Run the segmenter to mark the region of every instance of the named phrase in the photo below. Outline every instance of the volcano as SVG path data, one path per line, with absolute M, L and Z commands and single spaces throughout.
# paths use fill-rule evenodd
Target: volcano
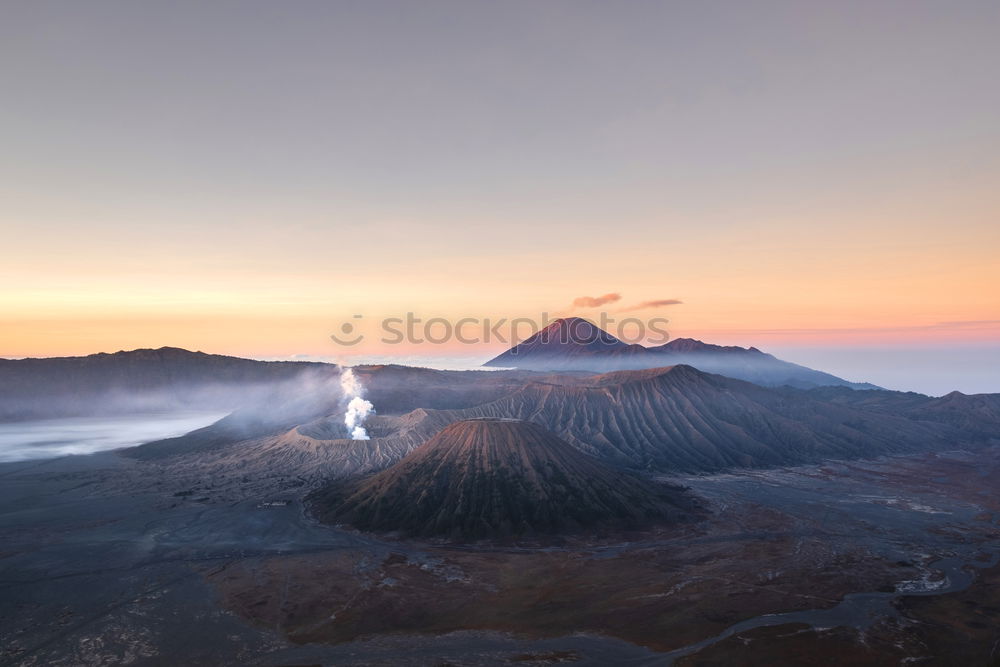
M 333 523 L 348 523 L 360 529 L 380 532 L 395 531 L 412 536 L 436 536 L 462 540 L 551 534 L 595 527 L 637 528 L 655 522 L 675 522 L 690 516 L 696 507 L 684 490 L 622 471 L 583 454 L 542 427 L 527 421 L 487 418 L 454 422 L 391 468 L 360 482 L 333 484 L 312 495 L 313 511 L 323 520 Z
M 648 347 L 638 344 L 628 344 L 583 318 L 571 317 L 557 320 L 528 339 L 485 363 L 483 366 L 513 368 L 540 371 L 587 371 L 603 373 L 622 370 L 634 370 L 679 365 L 687 365 L 703 371 L 752 382 L 762 386 L 789 386 L 797 388 L 809 388 L 827 386 L 843 386 L 855 389 L 878 389 L 874 384 L 851 382 L 833 375 L 779 359 L 754 347 L 719 346 L 688 338 L 675 339 L 663 345 Z

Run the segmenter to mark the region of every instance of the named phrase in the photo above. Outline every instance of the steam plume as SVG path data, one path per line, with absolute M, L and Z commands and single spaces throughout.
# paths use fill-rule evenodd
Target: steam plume
M 368 415 L 374 412 L 374 407 L 372 403 L 362 397 L 363 388 L 359 380 L 354 374 L 352 369 L 348 368 L 341 375 L 341 386 L 345 396 L 350 398 L 345 416 L 345 424 L 352 440 L 368 440 L 369 436 L 363 424 Z

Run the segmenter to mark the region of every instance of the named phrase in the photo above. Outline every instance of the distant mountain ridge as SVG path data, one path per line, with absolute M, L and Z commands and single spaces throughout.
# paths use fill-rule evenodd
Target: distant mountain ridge
M 938 397 L 931 397 L 913 392 L 902 392 L 882 390 L 861 393 L 838 387 L 822 387 L 800 392 L 804 395 L 828 402 L 878 413 L 899 415 L 922 422 L 944 424 L 960 430 L 968 436 L 976 437 L 995 444 L 1000 444 L 1000 393 L 986 394 L 966 394 L 957 391 Z
M 874 384 L 851 382 L 833 375 L 779 359 L 754 347 L 719 346 L 688 338 L 679 338 L 662 345 L 649 347 L 626 343 L 582 318 L 573 317 L 559 319 L 518 345 L 486 362 L 483 366 L 557 372 L 574 370 L 604 373 L 619 370 L 631 370 L 678 365 L 688 365 L 703 371 L 752 382 L 764 386 L 790 386 L 800 388 L 827 386 L 843 386 L 855 389 L 878 389 Z
M 304 372 L 336 369 L 332 365 L 310 362 L 269 362 L 197 352 L 171 347 L 140 349 L 75 357 L 0 359 L 0 420 L 8 420 L 182 409 L 234 409 L 277 383 L 292 381 Z

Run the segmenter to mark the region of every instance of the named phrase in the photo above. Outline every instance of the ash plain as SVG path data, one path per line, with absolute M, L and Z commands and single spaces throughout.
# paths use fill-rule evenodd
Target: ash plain
M 737 664 L 741 658 L 795 656 L 793 664 L 824 664 L 829 652 L 799 650 L 794 638 L 812 637 L 811 647 L 828 643 L 843 656 L 865 650 L 866 664 L 898 664 L 905 657 L 943 665 L 950 641 L 963 641 L 962 627 L 980 631 L 970 656 L 987 660 L 1000 628 L 986 613 L 1000 602 L 990 588 L 968 613 L 933 614 L 917 597 L 948 604 L 948 595 L 975 595 L 983 572 L 992 573 L 1000 547 L 1000 448 L 991 447 L 776 469 L 669 478 L 689 486 L 710 508 L 706 521 L 607 540 L 569 539 L 558 545 L 453 545 L 370 536 L 313 521 L 302 502 L 314 481 L 290 473 L 239 474 L 231 470 L 136 461 L 113 452 L 0 465 L 0 662 L 15 665 L 192 664 L 581 664 Z

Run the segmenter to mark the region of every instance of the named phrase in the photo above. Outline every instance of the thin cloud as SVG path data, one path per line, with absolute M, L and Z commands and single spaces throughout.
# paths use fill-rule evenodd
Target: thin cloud
M 630 307 L 621 309 L 620 312 L 628 312 L 645 309 L 662 307 L 682 304 L 683 301 L 676 299 L 662 299 L 658 300 L 654 300 L 646 301 Z
M 595 308 L 610 303 L 616 302 L 621 299 L 621 295 L 617 293 L 609 293 L 601 296 L 595 297 L 584 296 L 574 299 L 572 306 L 574 309 L 579 308 Z
M 965 331 L 970 332 L 985 331 L 989 332 L 1000 330 L 1000 320 L 970 320 L 966 321 L 942 321 L 930 324 L 916 325 L 878 326 L 866 327 L 796 328 L 703 330 L 702 333 L 720 334 L 751 335 L 807 335 L 885 333 L 934 332 Z

